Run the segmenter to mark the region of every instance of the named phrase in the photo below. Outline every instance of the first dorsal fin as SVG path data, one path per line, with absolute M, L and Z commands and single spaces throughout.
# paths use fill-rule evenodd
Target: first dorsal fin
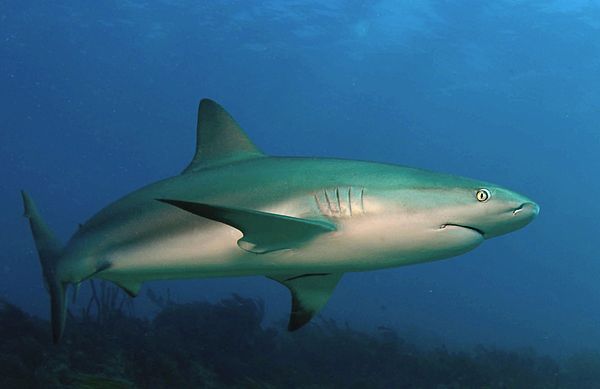
M 204 99 L 200 101 L 198 112 L 197 132 L 196 151 L 193 159 L 183 173 L 186 173 L 207 167 L 247 159 L 259 157 L 264 155 L 252 142 L 231 116 L 217 103 L 209 99 Z

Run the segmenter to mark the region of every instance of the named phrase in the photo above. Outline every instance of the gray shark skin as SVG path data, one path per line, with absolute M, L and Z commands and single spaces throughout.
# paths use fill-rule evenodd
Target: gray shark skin
M 316 158 L 270 157 L 260 152 L 226 111 L 215 102 L 205 99 L 199 104 L 196 154 L 188 167 L 179 175 L 151 184 L 128 195 L 106 207 L 81 226 L 65 246 L 61 245 L 43 221 L 30 197 L 23 192 L 25 215 L 29 219 L 51 301 L 51 312 L 54 342 L 58 342 L 63 332 L 66 310 L 65 293 L 69 285 L 78 285 L 91 277 L 113 281 L 132 296 L 137 295 L 143 283 L 150 280 L 264 275 L 286 286 L 292 293 L 292 308 L 288 329 L 294 330 L 307 323 L 325 304 L 344 273 L 409 265 L 452 257 L 470 251 L 487 239 L 522 228 L 536 217 L 540 207 L 528 198 L 490 183 L 400 166 L 360 161 Z

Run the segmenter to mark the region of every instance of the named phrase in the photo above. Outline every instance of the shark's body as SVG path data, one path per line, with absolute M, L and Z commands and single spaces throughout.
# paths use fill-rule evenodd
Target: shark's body
M 182 174 L 150 185 L 132 193 L 102 210 L 82 226 L 63 249 L 39 216 L 30 198 L 24 193 L 26 215 L 30 220 L 51 297 L 54 337 L 59 340 L 64 324 L 66 286 L 94 277 L 113 281 L 134 296 L 146 280 L 253 275 L 265 275 L 287 286 L 292 291 L 293 303 L 289 329 L 296 329 L 306 323 L 326 302 L 343 273 L 406 265 L 451 257 L 472 250 L 485 239 L 517 229 L 529 223 L 538 213 L 538 206 L 523 196 L 487 183 L 405 167 L 367 162 L 331 159 L 267 157 L 260 152 L 225 111 L 211 100 L 202 100 L 199 111 L 197 151 L 192 162 Z

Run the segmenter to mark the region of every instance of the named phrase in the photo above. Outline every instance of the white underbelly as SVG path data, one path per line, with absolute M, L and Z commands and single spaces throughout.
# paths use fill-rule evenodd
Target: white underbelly
M 365 271 L 411 264 L 449 257 L 468 251 L 481 242 L 475 241 L 454 247 L 450 242 L 454 234 L 463 234 L 465 231 L 442 231 L 423 220 L 406 220 L 405 224 L 386 217 L 365 217 L 351 219 L 347 222 L 340 223 L 337 231 L 326 233 L 307 243 L 288 249 L 261 254 L 251 253 L 240 248 L 236 242 L 242 237 L 241 231 L 226 225 L 214 223 L 209 226 L 186 229 L 170 235 L 166 234 L 159 239 L 140 241 L 111 251 L 108 256 L 112 266 L 106 272 L 107 277 L 146 279 L 174 279 L 225 276 L 308 273 L 313 272 L 334 272 Z

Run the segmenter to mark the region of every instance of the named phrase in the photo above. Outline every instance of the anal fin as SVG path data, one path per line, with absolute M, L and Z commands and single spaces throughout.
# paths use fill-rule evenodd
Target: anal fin
M 137 281 L 133 280 L 122 280 L 118 281 L 112 281 L 118 286 L 126 293 L 131 297 L 136 297 L 139 293 L 141 289 L 142 285 L 142 282 Z
M 294 331 L 302 327 L 310 321 L 314 315 L 320 311 L 328 301 L 343 273 L 308 273 L 304 274 L 282 276 L 280 275 L 267 277 L 284 285 L 290 290 L 292 298 L 292 305 L 288 327 L 288 331 Z

